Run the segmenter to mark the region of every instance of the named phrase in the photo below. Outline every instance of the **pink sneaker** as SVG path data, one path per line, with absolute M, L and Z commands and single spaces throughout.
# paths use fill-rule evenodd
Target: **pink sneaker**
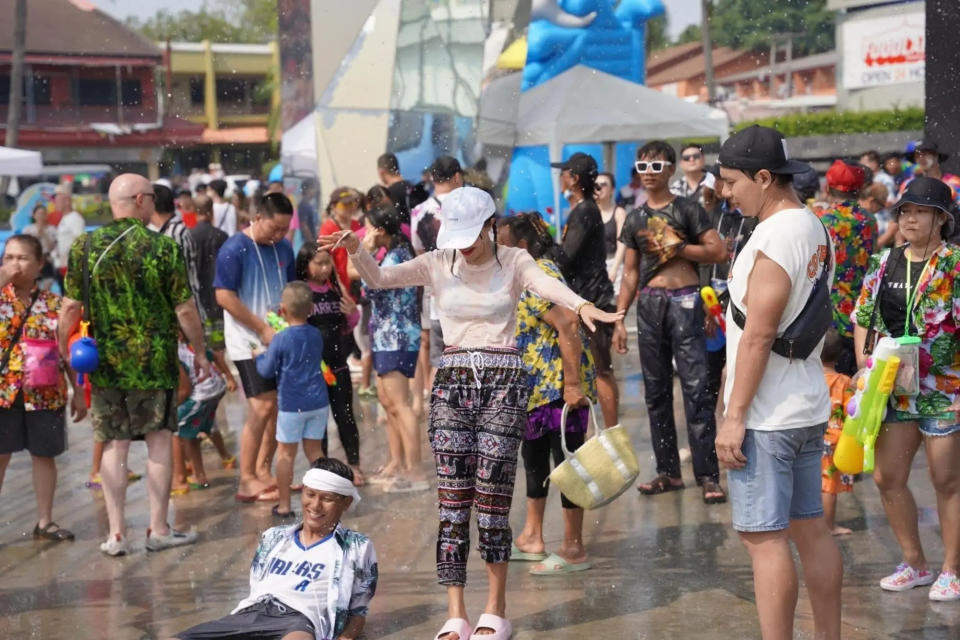
M 929 570 L 919 571 L 911 567 L 906 563 L 900 563 L 896 568 L 894 573 L 884 578 L 880 581 L 880 585 L 883 590 L 899 592 L 908 590 L 918 586 L 926 586 L 932 584 L 936 578 Z
M 930 600 L 943 602 L 960 600 L 960 581 L 956 573 L 942 572 L 937 580 L 930 589 L 929 596 Z

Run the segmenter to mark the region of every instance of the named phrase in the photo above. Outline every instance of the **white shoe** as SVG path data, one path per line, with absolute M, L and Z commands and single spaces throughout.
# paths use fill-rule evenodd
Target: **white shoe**
M 126 555 L 131 552 L 130 546 L 124 537 L 117 533 L 115 536 L 108 537 L 106 541 L 100 544 L 100 550 L 107 555 L 114 557 Z
M 197 539 L 197 535 L 194 531 L 188 532 L 181 532 L 174 529 L 170 528 L 169 534 L 162 536 L 153 534 L 149 528 L 147 531 L 147 537 L 145 545 L 148 551 L 157 551 L 195 543 Z

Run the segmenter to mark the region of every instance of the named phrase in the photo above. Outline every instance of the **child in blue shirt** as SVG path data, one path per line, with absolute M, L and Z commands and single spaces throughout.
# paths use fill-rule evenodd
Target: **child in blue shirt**
M 275 335 L 266 351 L 255 351 L 257 372 L 264 378 L 276 378 L 278 393 L 278 412 L 276 435 L 278 446 L 276 466 L 279 497 L 279 504 L 273 507 L 272 513 L 279 518 L 296 517 L 290 506 L 294 461 L 299 445 L 302 441 L 304 453 L 310 463 L 323 456 L 322 442 L 325 435 L 328 415 L 328 401 L 327 388 L 321 369 L 324 346 L 322 333 L 306 322 L 313 309 L 313 295 L 308 285 L 302 282 L 292 282 L 283 289 L 279 313 L 290 325 Z

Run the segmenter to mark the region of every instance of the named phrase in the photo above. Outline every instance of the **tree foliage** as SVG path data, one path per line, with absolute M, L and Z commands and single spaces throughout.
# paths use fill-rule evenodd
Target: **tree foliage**
M 134 17 L 128 19 L 127 24 L 149 39 L 156 41 L 170 40 L 196 42 L 208 39 L 213 42 L 262 43 L 277 38 L 277 0 L 219 0 L 211 5 L 204 1 L 197 11 L 184 10 L 177 12 L 162 9 L 153 16 L 144 20 Z
M 835 12 L 826 8 L 827 0 L 778 0 L 774 2 L 767 0 L 714 0 L 712 10 L 711 33 L 716 43 L 734 48 L 751 49 L 768 49 L 774 34 L 793 33 L 799 34 L 794 40 L 794 55 L 805 55 L 832 50 L 835 45 Z
M 702 29 L 700 24 L 689 24 L 677 37 L 674 44 L 679 45 L 695 42 L 700 42 L 702 38 Z
M 646 46 L 648 55 L 652 52 L 666 48 L 671 45 L 667 35 L 667 25 L 666 16 L 664 15 L 651 19 L 646 22 Z

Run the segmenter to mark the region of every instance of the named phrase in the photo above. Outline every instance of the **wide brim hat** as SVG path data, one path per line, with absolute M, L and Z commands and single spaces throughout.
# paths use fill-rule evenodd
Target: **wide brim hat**
M 436 243 L 438 249 L 465 249 L 475 243 L 487 221 L 496 213 L 496 205 L 490 194 L 483 190 L 470 186 L 455 189 L 448 194 L 441 205 L 441 223 Z
M 900 198 L 891 209 L 895 216 L 899 217 L 901 207 L 906 204 L 913 204 L 934 207 L 948 214 L 947 220 L 943 227 L 942 238 L 951 237 L 955 228 L 954 201 L 954 194 L 952 188 L 941 180 L 925 176 L 919 176 L 910 181 Z
M 938 143 L 930 140 L 923 140 L 915 145 L 914 148 L 909 150 L 905 155 L 908 161 L 912 163 L 916 163 L 916 151 L 931 151 L 936 152 L 941 163 L 948 159 L 951 155 L 940 151 Z

